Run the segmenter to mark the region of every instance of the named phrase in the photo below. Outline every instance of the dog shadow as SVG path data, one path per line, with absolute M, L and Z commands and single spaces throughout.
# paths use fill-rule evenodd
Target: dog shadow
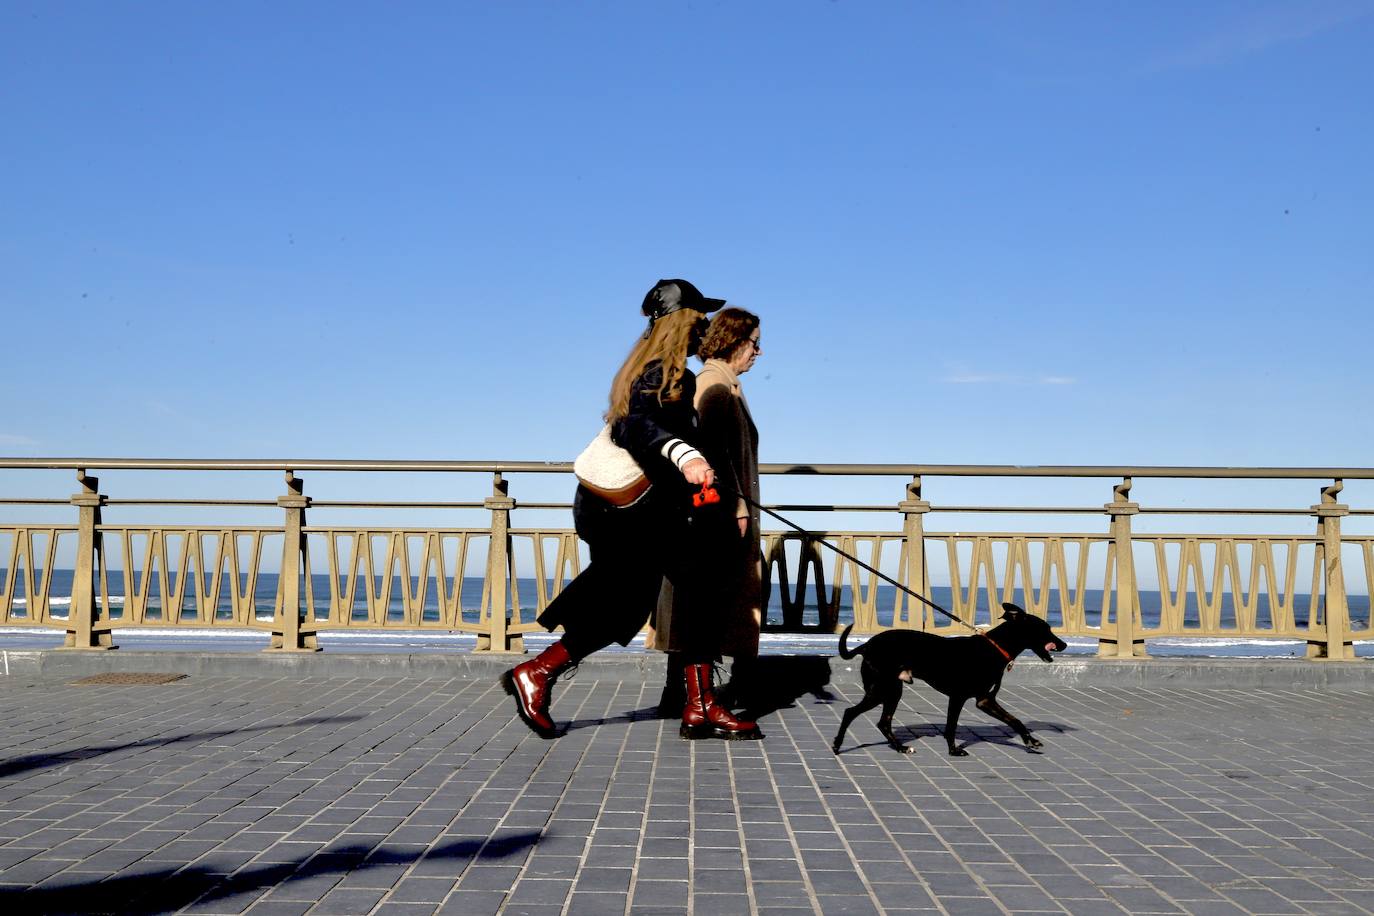
M 984 743 L 1006 747 L 1034 755 L 1043 755 L 1046 748 L 1034 748 L 1026 746 L 1015 732 L 1005 725 L 990 724 L 974 726 L 959 725 L 956 730 L 956 747 L 962 749 Z M 942 756 L 948 754 L 944 742 L 944 727 L 942 722 L 911 726 L 894 725 L 893 732 L 897 739 L 910 747 L 923 738 L 935 739 L 941 745 L 938 749 Z M 1064 723 L 1033 720 L 1024 722 L 1027 728 L 1038 737 L 1048 734 L 1064 734 L 1078 729 Z M 888 742 L 881 739 L 869 742 L 855 744 L 843 748 L 837 753 L 842 754 L 855 750 L 874 747 L 888 747 Z

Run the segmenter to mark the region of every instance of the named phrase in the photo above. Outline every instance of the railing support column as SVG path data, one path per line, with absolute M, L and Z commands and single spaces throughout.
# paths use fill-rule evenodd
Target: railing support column
M 305 510 L 310 504 L 310 498 L 303 494 L 303 480 L 289 470 L 285 474 L 287 493 L 277 498 L 277 503 L 285 511 L 285 526 L 282 559 L 278 587 L 279 600 L 275 617 L 269 652 L 319 652 L 317 636 L 312 627 L 303 629 L 302 623 L 304 616 L 300 584 L 307 547 L 303 529 L 305 522 Z
M 493 495 L 484 501 L 484 507 L 491 511 L 491 534 L 486 575 L 488 603 L 484 609 L 488 631 L 478 634 L 474 652 L 524 654 L 523 634 L 510 634 L 511 615 L 508 582 L 511 572 L 511 545 L 509 531 L 509 517 L 516 501 L 508 496 L 509 484 L 498 471 L 493 478 Z
M 1115 583 L 1115 613 L 1114 638 L 1106 636 L 1106 626 L 1103 620 L 1104 637 L 1099 640 L 1099 656 L 1117 658 L 1146 658 L 1147 654 L 1143 638 L 1138 636 L 1136 625 L 1139 613 L 1133 553 L 1131 517 L 1139 512 L 1139 504 L 1128 500 L 1133 478 L 1127 477 L 1113 490 L 1113 501 L 1104 507 L 1109 518 L 1115 557 L 1114 579 Z
M 906 487 L 906 499 L 897 506 L 903 514 L 903 544 L 906 560 L 906 585 L 917 594 L 927 595 L 928 575 L 924 543 L 924 515 L 930 511 L 930 503 L 922 498 L 921 490 L 922 484 L 921 477 L 917 474 Z M 933 621 L 932 611 L 925 605 L 907 596 L 899 595 L 899 603 L 894 613 L 894 627 L 928 629 Z M 906 610 L 904 615 L 900 610 L 903 606 Z
M 84 469 L 77 469 L 77 479 L 83 491 L 73 495 L 69 501 L 78 508 L 78 543 L 67 628 L 63 648 L 81 650 L 104 650 L 115 649 L 108 620 L 97 623 L 95 598 L 98 569 L 103 569 L 103 542 L 98 527 L 101 523 L 101 509 L 107 498 L 98 492 L 98 478 L 86 474 Z
M 1343 480 L 1337 478 L 1332 485 L 1322 489 L 1320 503 L 1311 507 L 1317 522 L 1318 549 L 1321 553 L 1319 560 L 1323 573 L 1324 598 L 1321 609 L 1325 632 L 1324 642 L 1309 635 L 1306 657 L 1333 661 L 1353 660 L 1355 656 L 1350 634 L 1349 611 L 1343 573 L 1341 535 L 1341 518 L 1349 514 L 1349 505 L 1337 503 L 1336 499 L 1343 486 Z M 1309 633 L 1318 611 L 1315 594 L 1309 612 Z

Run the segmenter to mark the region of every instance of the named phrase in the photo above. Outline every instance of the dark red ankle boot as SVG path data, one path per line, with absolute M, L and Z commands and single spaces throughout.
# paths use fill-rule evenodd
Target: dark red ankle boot
M 501 683 L 506 692 L 515 698 L 518 716 L 540 737 L 550 739 L 558 737 L 558 732 L 549 714 L 550 688 L 557 676 L 573 664 L 564 644 L 560 641 L 554 643 L 537 656 L 504 673 L 501 677 Z
M 683 710 L 680 736 L 688 739 L 717 738 L 727 740 L 756 740 L 764 737 L 756 723 L 735 718 L 729 710 L 716 703 L 712 691 L 712 664 L 694 664 L 686 667 L 685 680 L 687 703 Z

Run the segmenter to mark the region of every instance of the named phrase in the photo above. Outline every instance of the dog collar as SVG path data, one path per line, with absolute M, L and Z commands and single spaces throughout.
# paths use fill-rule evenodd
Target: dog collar
M 1012 656 L 999 644 L 986 633 L 978 633 L 999 651 L 1008 662 L 1012 662 Z

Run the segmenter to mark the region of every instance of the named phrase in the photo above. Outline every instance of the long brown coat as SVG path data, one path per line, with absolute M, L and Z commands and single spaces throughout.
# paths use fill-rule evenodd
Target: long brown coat
M 698 438 L 722 486 L 723 499 L 744 492 L 757 504 L 760 498 L 758 466 L 758 430 L 753 422 L 736 373 L 722 360 L 710 359 L 698 375 L 695 405 L 699 415 Z M 742 574 L 735 604 L 725 610 L 719 654 L 737 657 L 754 657 L 758 652 L 761 613 L 762 567 L 760 547 L 760 513 L 743 499 L 736 499 L 736 517 L 750 519 L 741 547 Z M 665 581 L 653 622 L 647 634 L 646 646 L 665 651 L 677 651 L 684 645 L 680 628 L 694 625 L 675 604 L 671 585 Z

